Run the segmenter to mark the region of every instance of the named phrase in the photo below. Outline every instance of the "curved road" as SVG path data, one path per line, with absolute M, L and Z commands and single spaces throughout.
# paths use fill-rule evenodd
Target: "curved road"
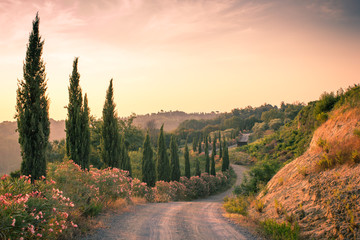
M 95 233 L 84 238 L 88 240 L 109 239 L 162 239 L 166 240 L 175 239 L 202 239 L 206 240 L 215 239 L 257 239 L 247 231 L 239 226 L 234 224 L 222 216 L 222 201 L 225 196 L 231 194 L 232 188 L 226 192 L 203 199 L 187 202 L 154 203 L 135 206 L 131 211 L 111 216 L 106 222 L 108 228 L 104 229 L 98 229 Z M 247 169 L 243 166 L 231 165 L 238 176 L 236 184 L 240 184 L 244 171 Z

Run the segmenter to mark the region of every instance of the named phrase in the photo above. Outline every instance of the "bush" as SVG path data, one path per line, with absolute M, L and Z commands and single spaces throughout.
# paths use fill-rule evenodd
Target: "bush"
M 238 196 L 234 197 L 228 197 L 224 199 L 224 203 L 223 205 L 226 211 L 230 213 L 237 213 L 242 215 L 247 216 L 248 212 L 249 202 L 247 197 L 243 196 Z
M 297 223 L 293 223 L 295 224 L 293 225 L 289 223 L 284 223 L 278 224 L 275 220 L 269 219 L 265 220 L 261 224 L 266 235 L 270 237 L 275 240 L 295 240 L 299 239 L 299 235 L 300 229 Z

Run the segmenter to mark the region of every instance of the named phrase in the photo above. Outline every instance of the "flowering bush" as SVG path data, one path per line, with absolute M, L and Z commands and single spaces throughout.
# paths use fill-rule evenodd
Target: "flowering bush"
M 13 179 L 5 175 L 1 178 L 0 185 L 0 239 L 37 239 L 41 238 L 48 239 L 54 239 L 68 229 L 78 227 L 69 217 L 69 211 L 71 211 L 74 205 L 69 198 L 64 196 L 62 192 L 55 187 L 55 181 L 39 180 L 32 184 L 28 176 L 22 176 L 17 179 Z

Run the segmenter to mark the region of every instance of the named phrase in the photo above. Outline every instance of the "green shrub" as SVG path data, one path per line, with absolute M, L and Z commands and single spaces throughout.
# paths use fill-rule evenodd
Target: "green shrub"
M 248 212 L 249 202 L 247 197 L 243 196 L 237 196 L 235 197 L 229 197 L 224 199 L 224 201 L 225 201 L 223 205 L 226 211 L 230 213 L 237 213 L 242 215 L 247 216 Z
M 300 229 L 298 224 L 296 223 L 292 224 L 288 223 L 284 223 L 278 224 L 275 220 L 271 219 L 267 219 L 261 223 L 263 229 L 266 235 L 275 240 L 295 240 L 299 239 L 299 235 Z

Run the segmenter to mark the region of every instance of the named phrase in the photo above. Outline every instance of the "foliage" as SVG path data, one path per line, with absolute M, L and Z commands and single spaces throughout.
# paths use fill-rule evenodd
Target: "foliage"
M 177 141 L 175 136 L 173 136 L 171 137 L 170 148 L 170 152 L 171 168 L 170 177 L 171 181 L 179 181 L 181 173 L 180 172 L 180 167 L 178 150 Z
M 127 145 L 126 145 L 124 136 L 121 136 L 120 147 L 120 161 L 119 168 L 123 170 L 128 171 L 130 176 L 132 176 L 132 171 L 130 158 L 128 152 Z
M 210 160 L 209 156 L 208 143 L 208 139 L 206 135 L 205 140 L 205 151 L 204 149 L 205 153 L 205 172 L 209 174 L 210 172 Z
M 111 79 L 109 86 L 106 93 L 106 98 L 105 103 L 103 109 L 103 115 L 102 138 L 102 157 L 103 161 L 107 166 L 112 167 L 119 167 L 119 162 L 120 158 L 121 150 L 119 135 L 119 129 L 117 120 L 117 116 L 115 108 L 116 106 L 114 102 L 113 91 L 113 79 Z
M 296 223 L 292 225 L 291 223 L 287 223 L 285 222 L 280 224 L 275 221 L 275 220 L 271 219 L 267 219 L 261 223 L 263 229 L 266 235 L 270 237 L 275 240 L 295 240 L 299 239 L 299 235 L 300 229 L 298 224 Z
M 188 179 L 189 178 L 191 177 L 190 166 L 190 159 L 188 145 L 186 140 L 185 145 L 184 153 L 185 167 L 185 175 Z M 196 152 L 196 149 L 195 150 Z
M 37 14 L 32 24 L 33 27 L 29 37 L 25 61 L 23 68 L 23 80 L 19 80 L 18 84 L 16 104 L 16 115 L 19 137 L 19 142 L 21 149 L 21 155 L 23 160 L 21 166 L 21 173 L 27 175 L 31 175 L 32 180 L 41 178 L 42 176 L 46 176 L 46 151 L 48 144 L 50 129 L 49 115 L 48 111 L 49 105 L 49 101 L 46 94 L 47 84 L 45 69 L 45 65 L 42 58 L 43 42 L 39 33 L 39 24 L 40 20 Z
M 223 155 L 222 166 L 222 170 L 223 172 L 229 169 L 230 163 L 228 148 L 227 143 L 224 139 L 223 144 L 223 153 L 224 151 Z
M 216 148 L 216 143 L 217 141 L 216 134 L 213 139 L 212 153 L 211 160 L 211 167 L 210 174 L 215 176 L 216 175 L 215 164 Z
M 242 215 L 247 216 L 248 212 L 249 202 L 247 197 L 245 196 L 243 196 L 239 195 L 241 196 L 228 197 L 224 199 L 224 203 L 223 205 L 226 211 L 230 213 L 237 213 Z
M 195 175 L 200 177 L 201 175 L 200 163 L 198 157 L 196 160 L 196 166 Z
M 163 129 L 163 125 L 162 125 L 159 136 L 158 141 L 157 160 L 157 180 L 159 181 L 163 180 L 164 181 L 170 181 L 170 168 L 169 161 L 166 149 L 164 133 Z
M 146 183 L 147 183 L 147 185 L 151 187 L 155 186 L 156 178 L 156 174 L 155 165 L 153 159 L 153 150 L 151 146 L 150 137 L 148 132 L 145 138 L 143 149 L 142 164 L 142 181 Z

